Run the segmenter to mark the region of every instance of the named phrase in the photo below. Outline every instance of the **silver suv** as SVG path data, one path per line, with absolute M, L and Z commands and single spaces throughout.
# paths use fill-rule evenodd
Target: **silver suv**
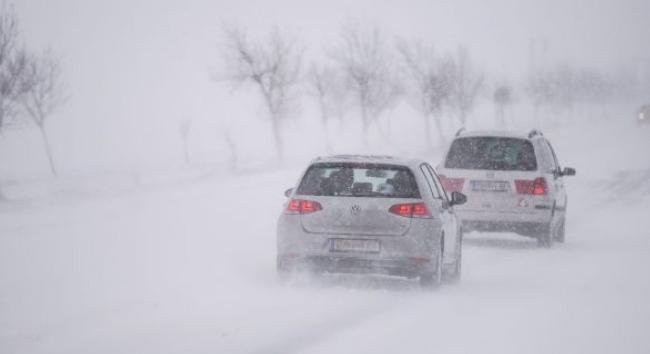
M 551 247 L 554 241 L 564 242 L 567 199 L 563 177 L 576 175 L 573 168 L 561 168 L 556 155 L 551 145 L 541 132 L 534 130 L 527 134 L 520 134 L 509 132 L 464 132 L 461 128 L 446 153 L 444 161 L 437 168 L 444 188 L 449 193 L 456 191 L 466 194 L 469 202 L 456 209 L 461 219 L 464 231 L 511 232 L 536 238 L 541 247 Z
M 299 268 L 314 271 L 369 273 L 376 273 L 419 278 L 422 285 L 437 286 L 444 277 L 452 280 L 460 278 L 462 249 L 460 225 L 453 208 L 465 202 L 465 196 L 455 191 L 449 200 L 434 169 L 427 162 L 419 160 L 403 160 L 391 157 L 346 155 L 315 159 L 302 175 L 296 187 L 284 192 L 288 199 L 277 225 L 277 271 L 282 277 Z

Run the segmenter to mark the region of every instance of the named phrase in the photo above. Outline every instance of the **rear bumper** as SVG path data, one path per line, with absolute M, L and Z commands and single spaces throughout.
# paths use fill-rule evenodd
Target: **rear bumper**
M 277 237 L 277 258 L 279 270 L 303 269 L 341 273 L 366 273 L 396 275 L 412 277 L 425 273 L 435 272 L 436 262 L 439 251 L 441 233 L 432 232 L 432 230 L 440 230 L 439 219 L 413 219 L 410 229 L 406 234 L 399 236 L 339 235 L 307 233 L 302 227 L 299 218 L 283 215 L 278 222 Z M 378 252 L 332 251 L 331 242 L 333 238 L 362 239 L 378 240 L 380 246 Z
M 525 211 L 501 210 L 497 210 L 491 209 L 487 210 L 483 209 L 463 209 L 457 210 L 457 214 L 463 222 L 467 221 L 480 222 L 478 221 L 501 223 L 511 223 L 515 224 L 520 223 L 548 223 L 552 217 L 552 209 L 550 207 L 542 209 L 529 209 Z
M 432 219 L 414 219 L 409 230 L 405 235 L 397 236 L 342 235 L 338 234 L 323 234 L 307 233 L 302 227 L 298 218 L 282 216 L 278 224 L 277 235 L 277 255 L 292 254 L 303 256 L 320 256 L 337 258 L 354 257 L 371 260 L 382 261 L 382 260 L 431 258 L 437 251 L 441 236 L 440 231 L 436 232 L 431 230 L 440 230 L 439 221 Z M 347 253 L 333 252 L 330 248 L 330 241 L 335 238 L 364 239 L 377 240 L 380 244 L 380 252 L 369 252 L 365 253 L 353 252 Z
M 477 231 L 482 232 L 512 232 L 523 236 L 536 237 L 547 234 L 550 228 L 550 222 L 538 223 L 540 222 L 522 222 L 496 221 L 474 220 L 463 220 L 462 224 L 463 226 L 463 230 L 467 232 Z
M 356 257 L 333 256 L 329 255 L 325 256 L 321 255 L 302 256 L 289 254 L 278 255 L 277 263 L 279 271 L 304 270 L 319 272 L 342 273 L 369 274 L 380 274 L 397 276 L 416 277 L 422 274 L 427 274 L 435 271 L 436 263 L 430 259 L 419 258 L 413 259 L 371 259 Z

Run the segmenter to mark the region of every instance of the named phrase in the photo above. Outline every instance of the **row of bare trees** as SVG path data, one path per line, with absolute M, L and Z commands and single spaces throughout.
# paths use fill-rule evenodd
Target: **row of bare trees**
M 628 82 L 619 82 L 596 71 L 583 68 L 578 68 L 565 64 L 544 68 L 539 68 L 530 73 L 524 89 L 536 110 L 546 108 L 556 112 L 561 111 L 572 112 L 576 105 L 583 103 L 603 103 L 625 93 Z
M 51 171 L 55 176 L 57 172 L 47 134 L 46 125 L 47 120 L 63 101 L 62 90 L 60 83 L 60 67 L 56 58 L 49 50 L 39 55 L 29 52 L 25 47 L 20 36 L 17 18 L 13 6 L 3 5 L 0 9 L 0 136 L 8 127 L 21 127 L 30 121 L 40 130 Z
M 442 122 L 444 109 L 455 114 L 461 125 L 465 124 L 468 116 L 474 108 L 477 96 L 483 86 L 483 74 L 473 65 L 468 51 L 460 47 L 456 53 L 438 53 L 431 47 L 414 40 L 400 40 L 394 43 L 378 29 L 349 26 L 343 29 L 337 42 L 325 49 L 324 59 L 312 61 L 309 70 L 303 73 L 303 49 L 296 38 L 282 33 L 275 28 L 266 39 L 250 39 L 242 29 L 225 29 L 224 34 L 224 44 L 221 48 L 225 65 L 219 79 L 235 85 L 249 84 L 255 87 L 266 106 L 271 125 L 278 158 L 282 159 L 283 143 L 281 126 L 302 90 L 306 91 L 314 100 L 320 111 L 320 118 L 326 134 L 330 117 L 342 118 L 352 108 L 358 112 L 363 132 L 361 139 L 366 145 L 369 131 L 374 125 L 381 136 L 386 136 L 379 119 L 403 97 L 421 112 L 425 126 L 428 146 L 432 146 L 431 130 L 432 120 L 442 139 Z
M 525 96 L 536 110 L 547 109 L 553 112 L 564 111 L 571 113 L 575 106 L 580 103 L 599 104 L 621 97 L 628 82 L 607 76 L 597 71 L 566 65 L 542 66 L 534 68 L 524 80 L 517 84 L 502 80 L 488 84 L 483 73 L 473 62 L 469 51 L 462 46 L 452 52 L 437 51 L 431 44 L 411 39 L 391 40 L 380 29 L 352 25 L 343 27 L 337 40 L 325 46 L 322 55 L 312 59 L 307 71 L 303 66 L 305 52 L 297 38 L 275 29 L 266 37 L 253 39 L 246 35 L 246 31 L 229 29 L 224 30 L 222 52 L 225 63 L 219 79 L 235 85 L 249 84 L 255 87 L 267 107 L 278 158 L 282 159 L 282 122 L 288 115 L 300 94 L 304 92 L 312 99 L 319 110 L 324 134 L 328 134 L 330 118 L 342 118 L 353 109 L 357 114 L 363 130 L 361 140 L 367 144 L 369 130 L 373 128 L 382 136 L 389 134 L 381 123 L 382 116 L 402 98 L 412 105 L 422 116 L 427 145 L 433 147 L 432 129 L 438 132 L 437 141 L 444 143 L 443 123 L 459 126 L 465 126 L 480 97 L 493 101 L 497 125 L 505 126 L 507 112 L 518 98 Z M 331 143 L 326 135 L 328 150 Z
M 401 41 L 398 45 L 398 49 L 401 55 L 404 69 L 411 78 L 409 94 L 412 103 L 421 113 L 424 119 L 428 146 L 432 147 L 432 139 L 430 135 L 430 120 L 434 119 L 441 143 L 445 139 L 442 127 L 442 117 L 443 110 L 446 106 L 457 113 L 461 126 L 466 125 L 468 116 L 474 108 L 479 91 L 483 88 L 483 75 L 473 67 L 468 51 L 461 46 L 455 55 L 451 54 L 438 54 L 432 46 L 428 46 L 416 41 Z

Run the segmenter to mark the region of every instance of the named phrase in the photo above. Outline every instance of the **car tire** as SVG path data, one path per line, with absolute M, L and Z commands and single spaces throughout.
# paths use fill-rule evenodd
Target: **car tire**
M 438 288 L 442 284 L 443 278 L 443 254 L 442 241 L 441 243 L 440 251 L 436 257 L 436 270 L 431 273 L 425 273 L 420 275 L 419 280 L 421 287 L 426 288 L 433 289 Z
M 278 257 L 277 261 L 276 262 L 276 270 L 278 281 L 279 279 L 282 283 L 283 282 L 287 281 L 291 276 L 293 272 L 293 268 L 284 261 L 283 261 Z
M 459 239 L 460 244 L 458 253 L 457 258 L 453 265 L 452 269 L 445 274 L 445 281 L 449 283 L 456 283 L 460 281 L 462 272 L 462 241 L 463 235 L 462 230 Z
M 565 241 L 565 219 L 563 218 L 561 223 L 558 227 L 557 231 L 555 234 L 555 241 L 559 243 L 564 243 Z
M 554 237 L 555 239 L 554 235 L 551 222 L 547 225 L 545 225 L 536 237 L 537 239 L 537 243 L 538 247 L 543 248 L 551 248 L 553 245 Z

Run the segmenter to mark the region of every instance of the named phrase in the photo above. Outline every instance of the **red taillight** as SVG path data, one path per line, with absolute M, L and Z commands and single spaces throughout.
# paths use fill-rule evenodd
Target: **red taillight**
M 300 200 L 291 199 L 288 203 L 287 206 L 286 211 L 290 213 L 299 213 L 300 211 Z
M 432 216 L 428 209 L 424 203 L 406 203 L 404 204 L 398 204 L 394 205 L 389 208 L 389 212 L 403 217 L 414 218 L 428 218 Z
M 455 191 L 457 192 L 461 192 L 463 188 L 465 179 L 463 178 L 447 178 L 447 177 L 443 175 L 439 175 L 440 180 L 444 189 L 448 192 L 450 193 Z
M 533 195 L 546 195 L 547 193 L 547 186 L 546 179 L 542 177 L 535 179 L 533 187 Z
M 292 199 L 287 203 L 286 213 L 291 214 L 307 214 L 322 210 L 321 204 L 315 201 L 296 199 Z
M 323 209 L 320 203 L 314 201 L 304 200 L 301 203 L 301 213 L 304 214 L 315 212 Z
M 542 195 L 546 195 L 548 190 L 546 180 L 544 177 L 539 177 L 534 180 L 515 180 L 515 185 L 517 193 L 522 194 L 536 195 L 540 196 Z

